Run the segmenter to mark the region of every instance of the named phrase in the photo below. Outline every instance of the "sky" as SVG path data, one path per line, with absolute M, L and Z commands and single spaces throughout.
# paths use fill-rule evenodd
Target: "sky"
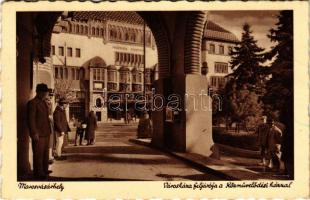
M 227 30 L 235 34 L 239 40 L 241 39 L 242 27 L 244 23 L 250 24 L 253 32 L 254 39 L 258 41 L 257 44 L 262 47 L 268 50 L 276 44 L 271 43 L 267 35 L 272 27 L 274 27 L 277 22 L 277 16 L 279 13 L 279 11 L 269 11 L 263 10 L 265 11 L 210 11 L 208 15 L 208 19 L 218 24 Z

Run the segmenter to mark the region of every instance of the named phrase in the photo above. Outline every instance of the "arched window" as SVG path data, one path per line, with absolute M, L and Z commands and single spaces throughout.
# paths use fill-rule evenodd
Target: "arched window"
M 99 28 L 96 28 L 96 36 L 99 36 Z
M 96 106 L 97 108 L 101 108 L 102 106 L 102 102 L 101 98 L 97 98 L 96 101 Z
M 76 25 L 76 33 L 79 33 L 79 25 Z
M 125 41 L 129 41 L 129 35 L 127 31 L 125 34 Z
M 69 31 L 71 34 L 72 30 L 72 26 L 70 22 L 69 24 Z
M 122 33 L 120 29 L 117 29 L 117 38 L 118 40 L 122 40 Z
M 104 35 L 104 31 L 102 27 L 100 30 L 100 36 L 103 36 Z
M 88 27 L 86 26 L 84 26 L 84 33 L 87 34 L 88 34 Z
M 84 28 L 81 24 L 80 26 L 80 33 L 83 34 L 84 32 Z
M 92 35 L 95 35 L 95 29 L 96 28 L 92 27 Z

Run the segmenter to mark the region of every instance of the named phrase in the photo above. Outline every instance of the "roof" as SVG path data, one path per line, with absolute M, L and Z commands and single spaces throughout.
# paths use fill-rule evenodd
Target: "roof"
M 205 27 L 204 34 L 204 38 L 213 40 L 217 40 L 222 41 L 235 43 L 239 42 L 239 40 L 234 34 L 229 31 L 225 29 L 219 25 L 211 21 L 207 21 L 207 23 Z
M 125 11 L 79 11 L 77 12 L 72 12 L 72 18 L 76 20 L 85 20 L 92 19 L 101 21 L 110 20 L 116 21 L 129 23 L 132 24 L 143 24 L 144 22 L 142 18 L 135 12 Z

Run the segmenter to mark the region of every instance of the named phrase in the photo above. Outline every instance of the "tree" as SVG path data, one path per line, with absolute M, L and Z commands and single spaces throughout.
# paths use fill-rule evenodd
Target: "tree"
M 239 132 L 241 126 L 243 126 L 248 132 L 248 128 L 251 127 L 255 126 L 257 121 L 262 115 L 263 111 L 262 104 L 259 100 L 259 96 L 253 91 L 250 91 L 244 84 L 242 88 L 238 89 L 235 83 L 229 83 L 228 87 L 230 87 L 231 92 L 226 94 L 228 95 L 224 99 L 225 103 L 224 104 L 225 107 L 228 115 L 229 115 L 231 122 L 235 122 L 236 124 L 236 132 Z
M 251 27 L 246 22 L 243 26 L 242 38 L 238 45 L 234 47 L 230 53 L 231 59 L 230 63 L 233 70 L 233 74 L 228 75 L 233 79 L 237 85 L 237 88 L 242 88 L 243 85 L 253 86 L 258 83 L 261 78 L 262 80 L 261 74 L 262 76 L 263 67 L 260 65 L 266 60 L 263 54 L 264 48 L 258 47 L 257 42 L 252 35 Z
M 265 54 L 266 58 L 272 61 L 269 73 L 272 77 L 267 83 L 266 91 L 268 91 L 264 97 L 264 101 L 273 110 L 279 110 L 280 112 L 279 120 L 286 125 L 286 129 L 283 136 L 282 153 L 282 158 L 285 162 L 287 171 L 293 179 L 293 165 L 294 157 L 293 146 L 294 142 L 293 131 L 294 130 L 293 125 L 294 114 L 293 109 L 293 11 L 281 11 L 278 17 L 278 21 L 276 24 L 276 28 L 272 28 L 268 36 L 275 44 L 270 51 Z
M 72 80 L 59 79 L 55 79 L 55 83 L 54 87 L 55 87 L 54 93 L 55 95 L 55 99 L 58 100 L 62 98 L 64 98 L 69 101 L 71 102 L 71 101 L 75 100 L 75 95 L 71 88 L 72 82 Z

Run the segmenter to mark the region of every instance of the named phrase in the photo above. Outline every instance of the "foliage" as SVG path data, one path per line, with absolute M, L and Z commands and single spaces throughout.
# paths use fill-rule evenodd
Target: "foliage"
M 277 27 L 270 30 L 270 34 L 267 36 L 270 38 L 271 42 L 275 42 L 276 44 L 270 51 L 265 54 L 266 58 L 271 60 L 274 59 L 271 65 L 269 73 L 273 76 L 267 83 L 266 89 L 268 92 L 264 97 L 264 102 L 269 105 L 275 110 L 280 110 L 282 113 L 287 111 L 287 109 L 293 106 L 293 15 L 291 11 L 281 11 L 278 17 Z
M 231 59 L 230 63 L 233 73 L 229 75 L 235 82 L 238 88 L 242 88 L 243 85 L 254 85 L 258 83 L 262 78 L 264 69 L 261 65 L 265 60 L 263 53 L 264 49 L 260 47 L 258 47 L 257 42 L 252 35 L 251 27 L 246 22 L 243 26 L 242 38 L 238 45 L 235 46 L 230 53 Z
M 71 90 L 72 80 L 59 79 L 55 79 L 55 86 L 54 84 L 55 90 L 54 92 L 56 100 L 58 100 L 62 98 L 64 98 L 70 102 L 75 100 L 75 93 Z

